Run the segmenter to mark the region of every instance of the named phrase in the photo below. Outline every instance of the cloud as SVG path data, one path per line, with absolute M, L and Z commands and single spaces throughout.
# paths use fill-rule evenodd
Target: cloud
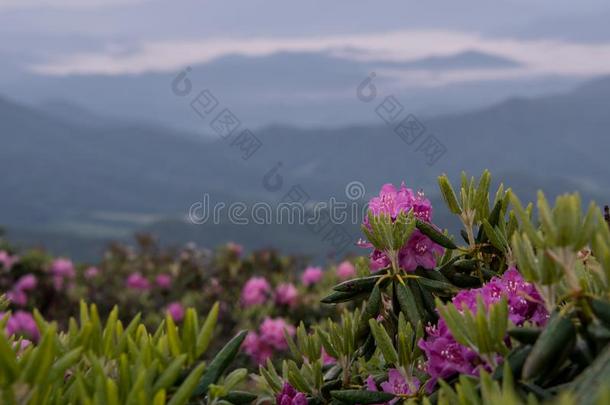
M 151 0 L 0 0 L 0 12 L 5 11 L 24 9 L 40 9 L 44 8 L 55 9 L 78 9 L 97 8 L 126 5 L 137 4 L 146 2 Z
M 546 75 L 564 75 L 591 76 L 610 73 L 610 43 L 597 43 L 591 44 L 552 40 L 501 38 L 489 38 L 467 32 L 442 30 L 404 30 L 400 31 L 368 34 L 273 38 L 269 37 L 247 38 L 220 38 L 197 40 L 150 41 L 141 43 L 129 52 L 113 52 L 110 46 L 101 51 L 66 55 L 42 64 L 30 66 L 35 73 L 47 75 L 94 74 L 116 75 L 152 72 L 171 72 L 188 65 L 205 63 L 229 54 L 237 54 L 249 56 L 264 56 L 279 52 L 329 52 L 350 59 L 365 61 L 374 61 L 378 60 L 404 62 L 432 56 L 447 56 L 461 52 L 474 51 L 496 55 L 516 61 L 522 67 L 507 69 L 466 69 L 458 71 L 436 72 L 393 69 L 385 72 L 401 79 L 405 83 L 431 85 L 480 79 L 496 79 Z M 357 53 L 344 51 L 356 49 Z

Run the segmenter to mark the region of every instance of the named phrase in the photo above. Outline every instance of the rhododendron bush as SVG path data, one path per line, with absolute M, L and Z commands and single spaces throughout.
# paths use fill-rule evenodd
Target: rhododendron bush
M 460 238 L 450 236 L 435 219 L 433 207 L 423 193 L 387 183 L 369 203 L 359 242 L 364 256 L 321 267 L 266 251 L 246 255 L 238 245 L 230 244 L 213 253 L 190 247 L 174 252 L 159 249 L 149 239 L 141 239 L 138 252 L 121 246 L 111 248 L 97 267 L 75 265 L 67 258 L 50 258 L 37 252 L 18 253 L 6 246 L 0 252 L 0 286 L 5 294 L 0 324 L 4 333 L 0 340 L 0 387 L 5 403 L 114 403 L 109 397 L 121 403 L 185 403 L 370 404 L 423 403 L 428 404 L 529 403 L 602 404 L 610 401 L 610 229 L 599 208 L 592 202 L 584 213 L 578 195 L 562 195 L 552 205 L 541 192 L 536 203 L 524 206 L 515 194 L 501 185 L 492 193 L 490 173 L 484 172 L 478 180 L 463 175 L 457 188 L 444 175 L 439 178 L 440 192 L 449 210 L 461 220 Z M 66 304 L 83 298 L 98 304 L 92 307 L 80 306 L 80 322 L 67 319 L 75 307 Z M 205 321 L 191 307 L 211 312 Z M 34 360 L 51 372 L 33 370 Z M 218 354 L 207 358 L 202 346 Z M 118 318 L 116 304 L 127 318 Z M 59 324 L 43 321 L 55 318 Z

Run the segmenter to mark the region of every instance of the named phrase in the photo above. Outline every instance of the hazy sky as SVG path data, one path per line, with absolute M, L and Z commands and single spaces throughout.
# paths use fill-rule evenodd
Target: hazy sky
M 501 55 L 516 60 L 528 68 L 520 74 L 564 74 L 587 75 L 610 73 L 610 5 L 607 0 L 569 1 L 488 1 L 397 1 L 311 0 L 303 1 L 273 0 L 220 0 L 216 1 L 198 0 L 173 1 L 149 0 L 0 0 L 0 66 L 4 69 L 25 69 L 41 74 L 103 73 L 116 74 L 174 70 L 187 64 L 206 62 L 229 53 L 261 55 L 279 51 L 327 51 L 362 59 L 408 60 L 433 55 L 445 55 L 472 49 Z

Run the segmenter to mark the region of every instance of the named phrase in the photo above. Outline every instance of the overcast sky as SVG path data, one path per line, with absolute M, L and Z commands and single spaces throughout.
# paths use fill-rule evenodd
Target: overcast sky
M 563 0 L 533 2 L 529 0 L 497 1 L 394 1 L 314 0 L 300 1 L 278 0 L 193 0 L 177 1 L 155 0 L 0 0 L 0 60 L 3 68 L 26 69 L 37 74 L 56 75 L 92 73 L 117 74 L 172 70 L 188 64 L 203 63 L 229 53 L 261 55 L 279 51 L 328 51 L 345 55 L 347 48 L 350 57 L 368 59 L 408 60 L 433 55 L 445 55 L 471 49 L 500 54 L 528 66 L 528 74 L 597 74 L 610 72 L 610 3 L 606 0 L 569 1 Z

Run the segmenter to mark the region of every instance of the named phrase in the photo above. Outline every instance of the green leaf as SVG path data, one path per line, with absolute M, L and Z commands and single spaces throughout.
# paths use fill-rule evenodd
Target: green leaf
M 401 310 L 405 313 L 407 319 L 412 325 L 416 325 L 422 321 L 423 317 L 421 308 L 419 308 L 413 294 L 404 284 L 396 282 L 394 286 L 395 293 Z
M 257 395 L 248 392 L 235 390 L 234 391 L 230 391 L 225 397 L 221 398 L 232 404 L 239 405 L 246 405 L 251 403 L 257 399 Z
M 543 375 L 549 372 L 555 367 L 562 357 L 561 353 L 569 353 L 569 349 L 573 345 L 576 335 L 576 330 L 573 323 L 570 318 L 565 316 L 560 313 L 555 313 L 551 318 L 534 345 L 530 354 L 525 362 L 522 375 L 523 380 L 529 380 Z
M 190 398 L 194 395 L 202 395 L 200 394 L 195 394 L 194 391 L 196 392 L 198 386 L 198 382 L 204 372 L 205 368 L 205 364 L 201 363 L 194 369 L 191 372 L 186 379 L 179 388 L 168 403 L 168 405 L 182 405 L 187 404 Z M 207 392 L 207 384 L 205 388 L 203 392 Z
M 364 277 L 345 281 L 333 287 L 335 291 L 350 293 L 354 293 L 370 292 L 378 281 L 381 279 L 382 275 L 373 275 L 375 276 Z
M 239 384 L 244 381 L 248 374 L 248 370 L 244 368 L 234 370 L 224 378 L 222 386 L 227 390 L 230 390 Z
M 166 389 L 170 389 L 179 376 L 185 363 L 187 358 L 187 354 L 183 354 L 172 360 L 172 361 L 165 369 L 155 382 L 152 389 L 153 392 L 156 392 L 160 390 Z
M 432 225 L 424 221 L 416 219 L 416 225 L 417 229 L 427 236 L 433 241 L 438 244 L 448 249 L 457 249 L 457 247 L 453 241 L 448 237 L 444 234 L 438 230 Z
M 181 347 L 182 347 L 176 326 L 171 315 L 167 312 L 165 320 L 168 343 L 170 351 L 173 356 L 179 356 L 182 352 Z
M 217 382 L 219 378 L 236 356 L 248 332 L 246 331 L 241 331 L 234 337 L 221 349 L 210 363 L 207 370 L 199 382 L 194 394 L 196 396 L 200 396 L 207 392 L 209 385 Z
M 370 319 L 369 322 L 370 328 L 375 340 L 385 359 L 388 364 L 398 365 L 398 355 L 392 343 L 392 340 L 383 326 L 382 326 L 374 319 Z
M 217 321 L 219 310 L 219 304 L 220 303 L 216 302 L 208 314 L 204 323 L 197 337 L 197 358 L 201 356 L 207 349 L 211 340 L 215 326 Z
M 358 404 L 365 405 L 389 402 L 395 398 L 395 395 L 390 393 L 374 391 L 356 390 L 341 390 L 337 391 L 331 391 L 332 398 L 346 404 Z
M 419 285 L 425 288 L 429 291 L 441 296 L 452 296 L 456 294 L 460 291 L 458 288 L 451 284 L 446 282 L 434 280 L 422 277 L 421 277 L 416 280 Z
M 335 291 L 327 296 L 321 299 L 321 303 L 328 304 L 336 304 L 344 302 L 352 301 L 366 293 L 352 292 L 345 292 Z
M 375 285 L 370 295 L 363 312 L 362 313 L 359 321 L 357 335 L 359 338 L 364 337 L 367 332 L 369 328 L 369 319 L 377 317 L 379 313 L 381 305 L 381 292 L 379 286 Z
M 51 381 L 59 379 L 63 379 L 65 374 L 66 370 L 71 367 L 79 361 L 80 361 L 83 350 L 83 347 L 78 347 L 68 352 L 54 362 L 49 372 L 49 378 Z
M 459 204 L 455 193 L 446 174 L 438 177 L 438 182 L 441 193 L 443 199 L 446 203 L 451 212 L 458 215 L 462 213 L 462 209 Z

